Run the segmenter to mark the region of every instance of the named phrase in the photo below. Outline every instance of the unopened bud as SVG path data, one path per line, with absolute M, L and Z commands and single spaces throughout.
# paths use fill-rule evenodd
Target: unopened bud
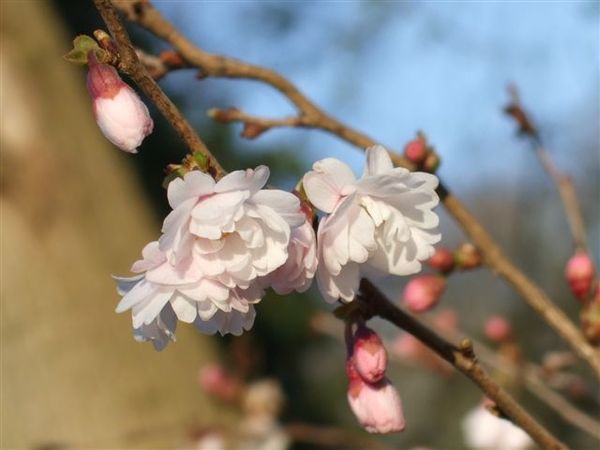
M 153 122 L 146 107 L 134 90 L 122 81 L 115 68 L 109 65 L 99 63 L 94 53 L 90 52 L 88 57 L 89 69 L 87 80 L 87 87 L 93 102 L 93 109 L 97 124 L 106 138 L 115 145 L 126 152 L 135 153 L 145 137 L 150 134 L 153 128 Z
M 374 383 L 379 381 L 384 377 L 387 365 L 387 353 L 379 336 L 371 329 L 363 325 L 358 327 L 353 339 L 353 352 L 352 359 L 357 372 L 367 383 Z
M 439 157 L 435 151 L 430 150 L 427 155 L 423 163 L 423 170 L 430 173 L 435 173 L 439 167 L 441 161 Z
M 209 364 L 200 369 L 198 381 L 201 388 L 207 393 L 227 402 L 231 402 L 237 398 L 241 391 L 241 386 L 238 380 L 232 376 L 219 364 L 213 363 L 215 364 Z
M 463 243 L 455 252 L 454 256 L 457 267 L 463 270 L 468 270 L 477 268 L 481 265 L 482 261 L 481 253 L 479 251 L 473 244 L 469 243 Z
M 495 343 L 500 343 L 508 341 L 511 337 L 512 333 L 512 328 L 509 322 L 502 316 L 498 315 L 494 315 L 486 320 L 484 326 L 484 331 L 487 338 L 491 341 Z
M 427 155 L 427 146 L 425 137 L 419 133 L 417 138 L 413 140 L 408 142 L 404 148 L 404 154 L 407 159 L 417 165 L 421 165 L 425 159 Z
M 592 260 L 586 251 L 579 251 L 568 260 L 565 270 L 565 276 L 569 284 L 571 290 L 574 296 L 579 299 L 585 299 L 590 293 L 595 273 L 594 265 Z
M 366 383 L 357 372 L 353 363 L 349 360 L 346 365 L 349 382 L 348 392 L 347 396 L 349 404 L 355 416 L 362 427 L 370 433 L 389 433 L 402 431 L 405 427 L 405 421 L 403 413 L 401 400 L 398 392 L 390 382 L 385 378 L 374 384 Z
M 428 274 L 424 274 L 413 278 L 409 281 L 404 290 L 403 299 L 406 306 L 413 312 L 423 312 L 428 310 L 437 304 L 446 287 L 446 278 L 438 275 Z
M 428 265 L 432 268 L 437 270 L 443 273 L 448 273 L 452 271 L 454 267 L 454 256 L 452 251 L 445 247 L 440 247 L 436 249 L 434 254 L 428 261 Z

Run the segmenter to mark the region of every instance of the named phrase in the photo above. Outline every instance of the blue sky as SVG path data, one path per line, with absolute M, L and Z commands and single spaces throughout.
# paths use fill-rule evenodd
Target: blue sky
M 599 10 L 596 2 L 508 2 L 373 2 L 255 2 L 156 2 L 157 7 L 192 39 L 209 51 L 226 54 L 276 69 L 291 79 L 325 110 L 390 146 L 400 148 L 419 129 L 425 130 L 442 155 L 441 177 L 457 190 L 468 190 L 483 182 L 502 182 L 513 177 L 530 178 L 520 167 L 531 162 L 525 145 L 514 138 L 514 125 L 499 112 L 507 99 L 505 87 L 510 80 L 519 85 L 524 102 L 537 120 L 557 160 L 569 171 L 578 174 L 580 144 L 596 144 L 591 173 L 598 177 L 599 107 L 600 98 L 599 67 Z M 250 151 L 281 143 L 296 143 L 309 162 L 324 156 L 341 157 L 360 170 L 362 155 L 341 141 L 318 132 L 274 131 L 244 146 Z M 207 89 L 223 90 L 236 105 L 252 113 L 277 116 L 293 113 L 286 100 L 273 90 L 253 82 L 225 81 L 217 83 L 204 82 Z M 202 96 L 202 87 L 196 87 L 190 95 Z M 165 82 L 180 83 L 179 76 Z

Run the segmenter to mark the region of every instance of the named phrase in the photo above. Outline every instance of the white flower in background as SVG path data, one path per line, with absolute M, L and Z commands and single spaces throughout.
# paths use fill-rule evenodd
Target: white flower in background
M 288 260 L 288 248 L 293 230 L 304 223 L 305 219 L 299 208 L 299 200 L 293 194 L 277 190 L 261 190 L 269 176 L 268 168 L 261 166 L 255 170 L 235 171 L 216 182 L 211 176 L 198 171 L 189 172 L 183 178 L 172 181 L 168 188 L 168 198 L 173 210 L 164 221 L 161 239 L 147 245 L 143 250 L 143 259 L 133 264 L 131 271 L 141 274 L 131 278 L 117 278 L 119 292 L 123 297 L 117 308 L 117 313 L 131 309 L 134 332 L 138 340 L 152 340 L 157 349 L 162 349 L 174 336 L 176 318 L 181 321 L 191 323 L 202 332 L 238 335 L 252 327 L 255 316 L 254 304 L 258 303 L 264 295 L 264 279 Z
M 271 274 L 266 280 L 275 291 L 281 295 L 287 294 L 295 290 L 298 292 L 305 292 L 310 286 L 314 277 L 318 265 L 316 239 L 314 230 L 310 221 L 307 218 L 304 223 L 299 227 L 292 230 L 290 241 L 288 247 L 288 258 L 285 263 Z
M 462 425 L 466 444 L 474 449 L 481 450 L 523 450 L 534 446 L 532 439 L 521 429 L 514 425 L 509 421 L 498 417 L 487 411 L 483 405 L 480 405 L 466 415 Z
M 89 65 L 89 70 L 87 78 L 87 87 L 93 102 L 93 109 L 97 124 L 106 138 L 115 145 L 124 151 L 131 153 L 136 153 L 144 138 L 152 132 L 153 122 L 145 105 L 133 89 L 122 81 L 114 67 L 98 62 L 93 52 L 91 51 L 88 59 Z
M 337 159 L 329 158 L 318 161 L 302 180 L 308 198 L 315 207 L 328 214 L 320 222 L 317 236 L 319 265 L 317 271 L 317 279 L 321 293 L 327 301 L 333 302 L 339 299 L 351 301 L 358 290 L 361 273 L 386 273 L 398 275 L 406 275 L 418 272 L 421 268 L 421 262 L 434 254 L 434 245 L 442 238 L 437 230 L 439 218 L 432 210 L 439 202 L 435 189 L 439 181 L 433 174 L 409 171 L 403 168 L 394 168 L 387 151 L 381 145 L 367 148 L 367 160 L 363 176 L 357 180 L 350 167 Z

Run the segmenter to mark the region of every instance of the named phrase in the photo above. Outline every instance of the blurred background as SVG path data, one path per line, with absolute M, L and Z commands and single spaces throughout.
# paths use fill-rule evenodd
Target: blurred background
M 184 325 L 177 330 L 177 342 L 160 353 L 131 339 L 130 316 L 113 314 L 118 300 L 110 274 L 126 274 L 145 243 L 156 238 L 168 206 L 162 184 L 165 165 L 181 160 L 187 149 L 151 105 L 155 129 L 135 156 L 115 150 L 96 127 L 85 87 L 85 69 L 62 61 L 74 36 L 103 27 L 91 1 L 2 1 L 2 165 L 2 448 L 185 448 L 196 436 L 237 423 L 240 410 L 205 394 L 198 382 L 199 369 L 216 360 L 243 380 L 277 379 L 286 399 L 280 422 L 335 427 L 363 437 L 347 405 L 341 328 L 322 314 L 330 310 L 313 287 L 306 295 L 268 296 L 261 302 L 253 330 L 239 338 L 204 337 Z M 201 48 L 275 69 L 287 77 L 328 113 L 397 150 L 423 129 L 443 160 L 438 174 L 484 224 L 518 266 L 543 287 L 576 322 L 579 309 L 563 279 L 564 264 L 574 249 L 557 193 L 526 142 L 516 136 L 514 123 L 501 112 L 508 101 L 507 83 L 515 82 L 557 165 L 572 176 L 581 201 L 593 256 L 600 254 L 600 10 L 598 2 L 384 2 L 367 0 L 342 2 L 154 2 L 156 8 Z M 276 117 L 294 113 L 289 103 L 270 87 L 249 81 L 197 80 L 193 69 L 171 73 L 159 83 L 181 109 L 228 171 L 267 163 L 271 167 L 272 183 L 289 190 L 317 158 L 336 156 L 362 171 L 363 153 L 333 137 L 314 130 L 273 130 L 250 142 L 239 138 L 240 126 L 216 124 L 205 116 L 208 108 L 235 106 L 254 114 Z M 394 449 L 424 446 L 442 449 L 465 449 L 460 423 L 464 415 L 480 401 L 480 394 L 465 378 L 400 358 L 389 375 L 403 397 L 408 426 L 404 433 L 376 439 Z M 510 317 L 523 358 L 539 363 L 547 351 L 567 348 L 506 284 L 485 269 L 453 276 L 439 308 L 455 309 L 461 331 L 483 341 L 482 320 L 497 312 Z M 597 448 L 597 442 L 571 426 L 523 389 L 515 388 L 516 395 L 555 435 L 574 448 Z M 597 386 L 582 363 L 570 370 L 583 380 L 583 392 L 567 387 L 564 392 L 582 410 L 599 417 Z M 443 245 L 453 248 L 466 239 L 441 207 Z M 155 55 L 166 46 L 141 29 L 131 26 L 133 41 Z M 383 287 L 392 299 L 398 299 L 406 279 L 387 279 Z M 373 326 L 390 340 L 398 333 L 376 320 Z M 293 448 L 325 448 L 313 443 L 293 442 Z M 352 448 L 349 444 L 333 443 L 333 448 Z

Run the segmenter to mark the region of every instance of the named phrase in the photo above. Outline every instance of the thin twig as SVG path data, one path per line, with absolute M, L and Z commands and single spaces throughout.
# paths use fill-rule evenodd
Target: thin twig
M 379 316 L 411 334 L 417 338 L 472 381 L 496 404 L 500 411 L 504 415 L 530 435 L 533 440 L 545 449 L 566 449 L 567 447 L 556 438 L 521 407 L 512 397 L 497 384 L 480 365 L 473 351 L 472 343 L 465 338 L 458 347 L 445 340 L 430 329 L 394 305 L 368 280 L 364 279 L 361 282 L 359 300 L 366 309 L 367 316 Z
M 528 139 L 532 146 L 543 168 L 551 178 L 560 196 L 563 207 L 575 246 L 579 250 L 586 250 L 587 247 L 585 227 L 581 210 L 574 185 L 570 177 L 562 173 L 551 158 L 550 154 L 546 148 L 535 124 L 522 106 L 517 88 L 513 84 L 508 88 L 511 99 L 510 102 L 504 109 L 505 113 L 514 118 L 518 125 L 520 134 Z
M 207 156 L 209 168 L 217 178 L 224 174 L 224 170 L 201 139 L 174 104 L 164 93 L 147 71 L 139 59 L 127 33 L 113 5 L 110 0 L 94 0 L 95 5 L 102 17 L 109 31 L 116 42 L 119 54 L 119 60 L 118 69 L 129 76 L 150 99 L 178 133 L 189 148 L 191 153 L 199 152 Z
M 274 71 L 242 62 L 238 60 L 208 53 L 196 46 L 186 38 L 172 25 L 146 0 L 134 2 L 119 0 L 114 3 L 132 21 L 139 24 L 157 36 L 170 43 L 187 64 L 200 70 L 201 76 L 250 79 L 260 81 L 277 89 L 296 106 L 301 126 L 324 130 L 362 149 L 377 144 L 375 140 L 343 124 L 325 113 L 312 102 L 295 86 L 285 78 Z M 493 239 L 465 206 L 440 182 L 438 192 L 446 208 L 459 223 L 475 245 L 479 248 L 488 267 L 514 287 L 525 300 L 573 349 L 594 371 L 600 379 L 600 354 L 585 339 L 581 332 L 573 323 L 551 300 L 540 287 L 531 280 L 507 258 Z M 414 166 L 398 153 L 390 152 L 392 159 L 396 165 L 414 169 Z M 283 125 L 290 126 L 290 119 L 285 119 Z M 276 124 L 270 122 L 271 128 Z

